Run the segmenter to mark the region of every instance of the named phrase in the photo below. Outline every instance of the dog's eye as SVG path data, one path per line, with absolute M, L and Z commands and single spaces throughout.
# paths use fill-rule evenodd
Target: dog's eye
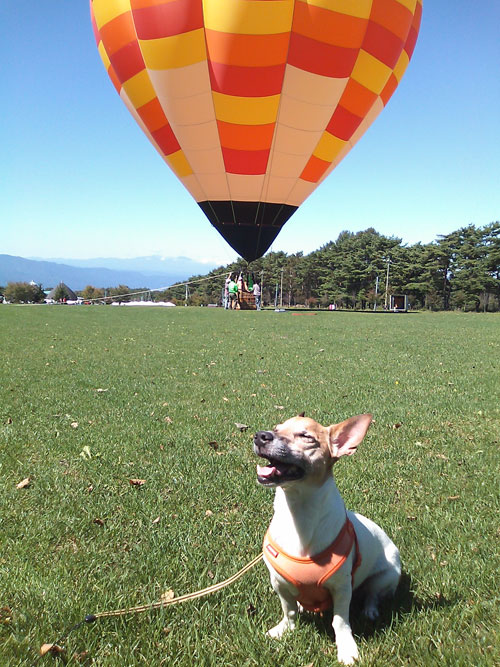
M 316 442 L 316 441 L 315 437 L 307 433 L 302 433 L 301 435 L 302 439 L 303 439 L 309 442 Z

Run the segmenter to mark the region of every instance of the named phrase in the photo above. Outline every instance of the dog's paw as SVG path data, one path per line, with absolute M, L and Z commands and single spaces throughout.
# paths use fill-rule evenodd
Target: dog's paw
M 294 629 L 295 625 L 291 623 L 288 619 L 283 619 L 280 623 L 271 629 L 267 632 L 267 636 L 274 639 L 280 639 L 283 635 L 286 632 Z
M 352 638 L 349 640 L 342 641 L 340 647 L 337 643 L 337 659 L 340 664 L 347 665 L 352 665 L 358 660 L 359 656 L 358 650 L 355 642 Z
M 373 622 L 377 620 L 379 616 L 379 611 L 377 606 L 375 605 L 366 605 L 363 610 L 363 614 L 364 614 L 366 618 Z

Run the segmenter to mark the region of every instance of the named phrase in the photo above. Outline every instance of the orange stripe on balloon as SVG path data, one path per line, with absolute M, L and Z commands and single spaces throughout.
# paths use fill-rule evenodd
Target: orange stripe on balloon
M 122 89 L 122 85 L 112 66 L 110 65 L 107 70 L 108 75 L 113 85 L 119 94 L 120 94 Z
M 370 21 L 373 21 L 383 26 L 403 40 L 406 40 L 407 35 L 412 22 L 413 16 L 409 10 L 396 0 L 374 0 L 373 3 L 370 17 Z
M 285 68 L 285 64 L 275 65 L 264 67 L 245 67 L 209 62 L 209 68 L 211 83 L 213 91 L 230 95 L 245 97 L 262 97 L 281 93 Z
M 127 12 L 120 15 L 102 26 L 100 32 L 103 43 L 109 56 L 113 54 L 131 42 L 136 41 L 136 34 L 131 12 Z
M 231 34 L 210 30 L 205 30 L 208 57 L 212 62 L 224 63 L 235 66 L 262 67 L 280 64 L 286 61 L 289 42 L 289 33 L 258 35 L 243 35 Z
M 289 64 L 311 73 L 334 78 L 345 78 L 350 76 L 358 55 L 358 49 L 352 49 L 339 47 L 314 40 L 292 32 L 290 39 L 290 47 L 288 60 Z
M 159 101 L 157 97 L 156 97 L 137 109 L 137 112 L 149 131 L 152 133 L 162 127 L 168 122 Z
M 326 128 L 328 132 L 336 137 L 345 141 L 348 141 L 359 126 L 363 119 L 339 105 L 334 112 L 330 121 Z
M 171 1 L 172 0 L 130 0 L 130 3 L 132 10 L 150 7 L 156 6 L 163 5 Z
M 398 85 L 398 80 L 394 74 L 391 74 L 384 88 L 380 93 L 380 97 L 384 105 L 385 106 L 396 89 Z
M 201 0 L 173 0 L 169 2 L 141 8 L 132 8 L 138 39 L 158 39 L 192 31 L 203 27 L 203 13 Z
M 325 43 L 348 48 L 359 48 L 362 43 L 368 20 L 351 16 L 302 2 L 296 2 L 294 12 L 292 31 L 296 33 Z
M 300 177 L 303 180 L 315 183 L 321 178 L 330 165 L 331 163 L 323 160 L 313 155 L 309 160 L 301 174 Z
M 222 147 L 222 152 L 227 173 L 237 174 L 258 175 L 265 174 L 269 156 L 269 150 L 261 150 L 241 151 Z
M 395 67 L 404 45 L 404 41 L 397 36 L 392 32 L 377 23 L 370 22 L 363 43 L 362 48 L 370 54 L 392 69 Z
M 217 121 L 221 147 L 239 150 L 264 150 L 270 148 L 272 141 L 275 127 L 275 123 L 271 123 L 263 125 L 239 125 L 222 121 Z
M 377 98 L 377 94 L 369 90 L 351 78 L 347 84 L 343 94 L 339 102 L 343 107 L 352 113 L 363 118 L 366 115 L 373 105 Z

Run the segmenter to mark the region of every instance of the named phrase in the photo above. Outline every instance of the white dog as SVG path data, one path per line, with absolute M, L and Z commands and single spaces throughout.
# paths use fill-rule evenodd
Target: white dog
M 365 593 L 364 614 L 373 621 L 378 615 L 378 604 L 381 598 L 394 593 L 399 581 L 401 571 L 399 551 L 382 529 L 370 520 L 346 509 L 331 473 L 333 464 L 342 456 L 354 454 L 367 431 L 372 419 L 371 415 L 363 414 L 326 428 L 302 415 L 288 420 L 271 431 L 260 431 L 254 435 L 254 452 L 269 462 L 264 466 L 257 466 L 258 482 L 264 486 L 275 487 L 274 515 L 264 541 L 264 559 L 270 571 L 272 587 L 280 598 L 284 616 L 280 623 L 269 631 L 270 637 L 279 638 L 285 631 L 294 629 L 299 604 L 307 610 L 320 611 L 333 606 L 333 628 L 335 632 L 338 661 L 349 666 L 359 657 L 349 622 L 349 609 L 353 590 L 361 585 Z

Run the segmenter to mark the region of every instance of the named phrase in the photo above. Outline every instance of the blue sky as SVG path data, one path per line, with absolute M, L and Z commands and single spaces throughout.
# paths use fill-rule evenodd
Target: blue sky
M 235 260 L 236 254 L 212 227 L 187 191 L 181 186 L 142 133 L 115 92 L 97 54 L 90 23 L 87 0 L 1 0 L 0 7 L 2 94 L 0 138 L 3 154 L 0 166 L 0 252 L 27 257 L 131 257 L 147 255 L 186 256 L 215 265 Z M 428 242 L 469 223 L 481 226 L 500 218 L 500 39 L 500 3 L 496 0 L 424 0 L 423 23 L 413 58 L 400 86 L 384 111 L 341 164 L 290 219 L 271 248 L 275 250 L 309 252 L 336 238 L 341 230 L 359 231 L 373 225 L 380 233 L 401 237 L 405 243 Z

